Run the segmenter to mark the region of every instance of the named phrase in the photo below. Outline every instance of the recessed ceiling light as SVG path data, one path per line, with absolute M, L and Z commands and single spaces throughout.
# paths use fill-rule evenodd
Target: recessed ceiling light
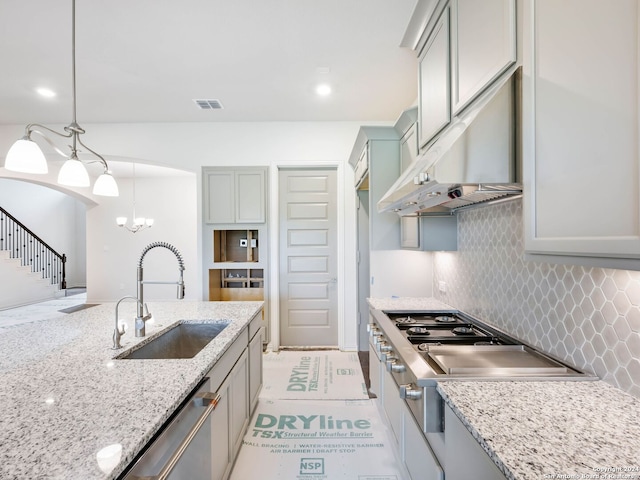
M 50 89 L 42 87 L 36 89 L 36 92 L 40 95 L 46 98 L 51 98 L 56 96 L 56 93 Z
M 331 94 L 332 90 L 330 85 L 326 84 L 321 84 L 316 87 L 316 93 L 321 96 L 327 96 Z

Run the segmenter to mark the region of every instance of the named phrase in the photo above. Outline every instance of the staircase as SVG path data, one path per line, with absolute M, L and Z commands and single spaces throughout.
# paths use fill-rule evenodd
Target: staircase
M 62 296 L 66 287 L 65 272 L 66 256 L 55 251 L 30 230 L 0 206 L 0 310 L 42 301 Z

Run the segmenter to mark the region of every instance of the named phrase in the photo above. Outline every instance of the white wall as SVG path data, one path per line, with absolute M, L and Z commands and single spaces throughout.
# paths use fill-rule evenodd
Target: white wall
M 87 301 L 97 303 L 117 300 L 125 295 L 136 295 L 136 272 L 141 253 L 147 245 L 157 241 L 167 242 L 175 247 L 182 255 L 185 267 L 184 276 L 186 288 L 185 299 L 199 299 L 199 259 L 197 253 L 198 222 L 196 209 L 197 201 L 196 176 L 192 174 L 187 176 L 136 178 L 136 215 L 154 218 L 155 222 L 151 228 L 132 233 L 116 225 L 116 216 L 126 216 L 130 225 L 132 214 L 133 195 L 132 178 L 118 178 L 120 197 L 106 198 L 98 205 L 87 210 Z M 145 280 L 178 281 L 178 261 L 168 249 L 154 247 L 145 257 L 143 263 Z M 176 287 L 168 285 L 147 285 L 144 290 L 145 300 L 171 300 L 176 298 Z
M 59 253 L 67 255 L 66 273 L 68 286 L 84 286 L 86 282 L 85 269 L 85 216 L 86 208 L 84 204 L 72 197 L 47 187 L 13 179 L 0 178 L 0 205 Z

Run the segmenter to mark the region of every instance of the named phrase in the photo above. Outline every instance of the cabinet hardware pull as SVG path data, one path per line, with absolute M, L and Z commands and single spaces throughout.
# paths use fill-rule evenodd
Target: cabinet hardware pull
M 157 476 L 151 477 L 155 480 L 166 480 L 171 472 L 211 414 L 215 409 L 221 398 L 219 394 L 208 392 L 202 392 L 197 394 L 193 401 L 195 405 L 207 407 L 192 427 L 160 471 Z

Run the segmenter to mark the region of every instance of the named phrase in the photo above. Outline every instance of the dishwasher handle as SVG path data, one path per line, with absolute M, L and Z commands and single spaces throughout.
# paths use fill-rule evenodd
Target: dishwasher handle
M 221 398 L 220 394 L 208 392 L 198 392 L 192 401 L 194 405 L 206 407 L 206 409 L 200 416 L 191 428 L 176 450 L 175 450 L 161 470 L 156 476 L 150 477 L 145 477 L 151 480 L 166 480 L 169 475 L 206 421 L 211 414 L 215 409 Z

